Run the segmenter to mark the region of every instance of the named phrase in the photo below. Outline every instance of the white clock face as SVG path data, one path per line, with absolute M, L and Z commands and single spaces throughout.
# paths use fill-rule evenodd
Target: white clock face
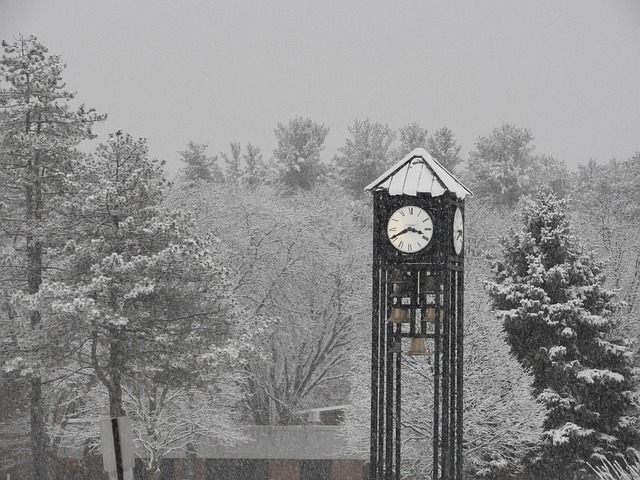
M 455 253 L 459 255 L 462 251 L 464 236 L 464 230 L 463 217 L 460 209 L 457 207 L 454 215 L 453 226 L 453 244 Z
M 429 245 L 433 234 L 433 222 L 431 216 L 424 210 L 416 206 L 404 206 L 394 212 L 389 219 L 387 230 L 388 237 L 393 246 L 400 251 L 406 253 L 414 253 L 422 250 Z

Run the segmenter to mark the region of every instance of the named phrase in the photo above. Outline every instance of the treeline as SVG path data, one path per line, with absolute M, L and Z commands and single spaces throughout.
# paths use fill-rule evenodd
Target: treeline
M 601 201 L 606 201 L 613 194 L 617 209 L 623 206 L 620 199 L 627 198 L 634 205 L 638 187 L 634 181 L 640 167 L 640 152 L 626 160 L 611 159 L 607 164 L 598 164 L 592 159 L 587 159 L 574 171 L 569 171 L 563 161 L 550 155 L 536 152 L 533 133 L 529 129 L 506 123 L 493 129 L 489 135 L 479 137 L 466 160 L 460 156 L 461 147 L 450 128 L 442 127 L 431 134 L 417 123 L 406 124 L 396 132 L 387 125 L 366 120 L 356 120 L 347 128 L 351 136 L 329 162 L 321 159 L 329 128 L 308 118 L 297 117 L 279 125 L 273 130 L 277 141 L 277 148 L 266 158 L 259 147 L 248 142 L 244 154 L 240 143 L 232 142 L 229 153 L 221 152 L 217 155 L 208 155 L 208 145 L 189 142 L 185 150 L 178 153 L 184 165 L 181 172 L 186 181 L 222 182 L 275 185 L 289 192 L 308 190 L 319 184 L 329 181 L 342 187 L 347 194 L 355 198 L 363 198 L 366 184 L 414 149 L 420 147 L 424 148 L 446 168 L 455 174 L 473 190 L 476 198 L 489 200 L 492 204 L 513 206 L 524 196 L 531 195 L 538 187 L 546 187 L 560 197 L 570 195 L 585 198 L 584 191 L 598 191 Z
M 222 152 L 218 155 L 207 155 L 208 145 L 189 142 L 186 149 L 179 153 L 184 166 L 181 172 L 186 181 L 222 182 L 239 183 L 250 185 L 264 184 L 276 186 L 289 193 L 306 190 L 329 181 L 341 186 L 350 196 L 357 198 L 364 197 L 364 187 L 394 163 L 415 148 L 425 147 L 445 166 L 453 173 L 462 160 L 459 154 L 461 146 L 457 144 L 451 129 L 441 128 L 431 135 L 415 122 L 399 129 L 399 145 L 395 146 L 397 134 L 387 125 L 366 120 L 356 120 L 348 129 L 353 138 L 349 138 L 330 162 L 324 162 L 321 158 L 329 128 L 308 118 L 297 117 L 283 124 L 278 124 L 274 131 L 277 143 L 272 156 L 265 159 L 260 149 L 252 144 L 246 144 L 246 154 L 239 143 L 231 142 L 230 153 Z

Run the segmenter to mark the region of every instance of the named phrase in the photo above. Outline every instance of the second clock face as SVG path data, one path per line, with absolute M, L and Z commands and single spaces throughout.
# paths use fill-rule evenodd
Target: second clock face
M 462 213 L 460 209 L 456 207 L 453 223 L 453 241 L 454 249 L 456 254 L 460 255 L 462 251 L 464 236 L 464 225 Z
M 406 253 L 414 253 L 422 250 L 428 246 L 433 235 L 433 222 L 431 216 L 422 208 L 415 206 L 404 206 L 395 211 L 390 217 L 387 228 L 387 234 L 390 241 L 393 246 L 400 251 Z

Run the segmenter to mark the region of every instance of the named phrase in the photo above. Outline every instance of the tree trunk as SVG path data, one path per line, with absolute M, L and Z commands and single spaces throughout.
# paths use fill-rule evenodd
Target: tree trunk
M 42 243 L 34 235 L 32 229 L 34 224 L 39 225 L 42 220 L 42 187 L 38 177 L 37 158 L 29 166 L 29 171 L 34 179 L 33 184 L 27 184 L 25 191 L 27 230 L 26 241 L 27 263 L 27 293 L 32 294 L 38 293 L 42 280 L 43 271 L 42 254 Z M 48 458 L 49 454 L 48 443 L 44 420 L 44 409 L 42 393 L 42 381 L 40 375 L 36 374 L 31 379 L 30 408 L 31 436 L 31 443 L 33 470 L 33 476 L 35 480 L 49 480 Z M 35 310 L 30 313 L 30 327 L 35 330 L 40 327 L 41 317 L 39 311 Z
M 187 445 L 186 459 L 185 464 L 185 479 L 190 480 L 196 479 L 196 472 L 197 452 L 195 446 L 191 441 Z
M 110 329 L 110 390 L 109 394 L 110 410 L 110 417 L 119 417 L 125 415 L 122 400 L 122 374 L 124 366 L 124 357 L 123 334 L 121 328 L 113 325 Z
M 33 470 L 33 476 L 34 480 L 49 480 L 48 457 L 48 445 L 44 422 L 43 401 L 41 387 L 41 380 L 40 376 L 31 378 L 30 412 L 31 428 L 31 446 Z

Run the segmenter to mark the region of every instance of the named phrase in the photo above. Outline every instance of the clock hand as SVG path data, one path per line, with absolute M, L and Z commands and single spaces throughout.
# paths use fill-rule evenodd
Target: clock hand
M 392 240 L 399 236 L 404 234 L 410 231 L 411 231 L 411 227 L 409 227 L 404 229 L 398 233 L 390 237 L 390 240 Z
M 423 232 L 412 227 L 407 227 L 398 233 L 390 237 L 390 240 L 392 240 L 399 236 L 404 234 L 407 233 L 416 233 L 420 235 L 424 235 Z

